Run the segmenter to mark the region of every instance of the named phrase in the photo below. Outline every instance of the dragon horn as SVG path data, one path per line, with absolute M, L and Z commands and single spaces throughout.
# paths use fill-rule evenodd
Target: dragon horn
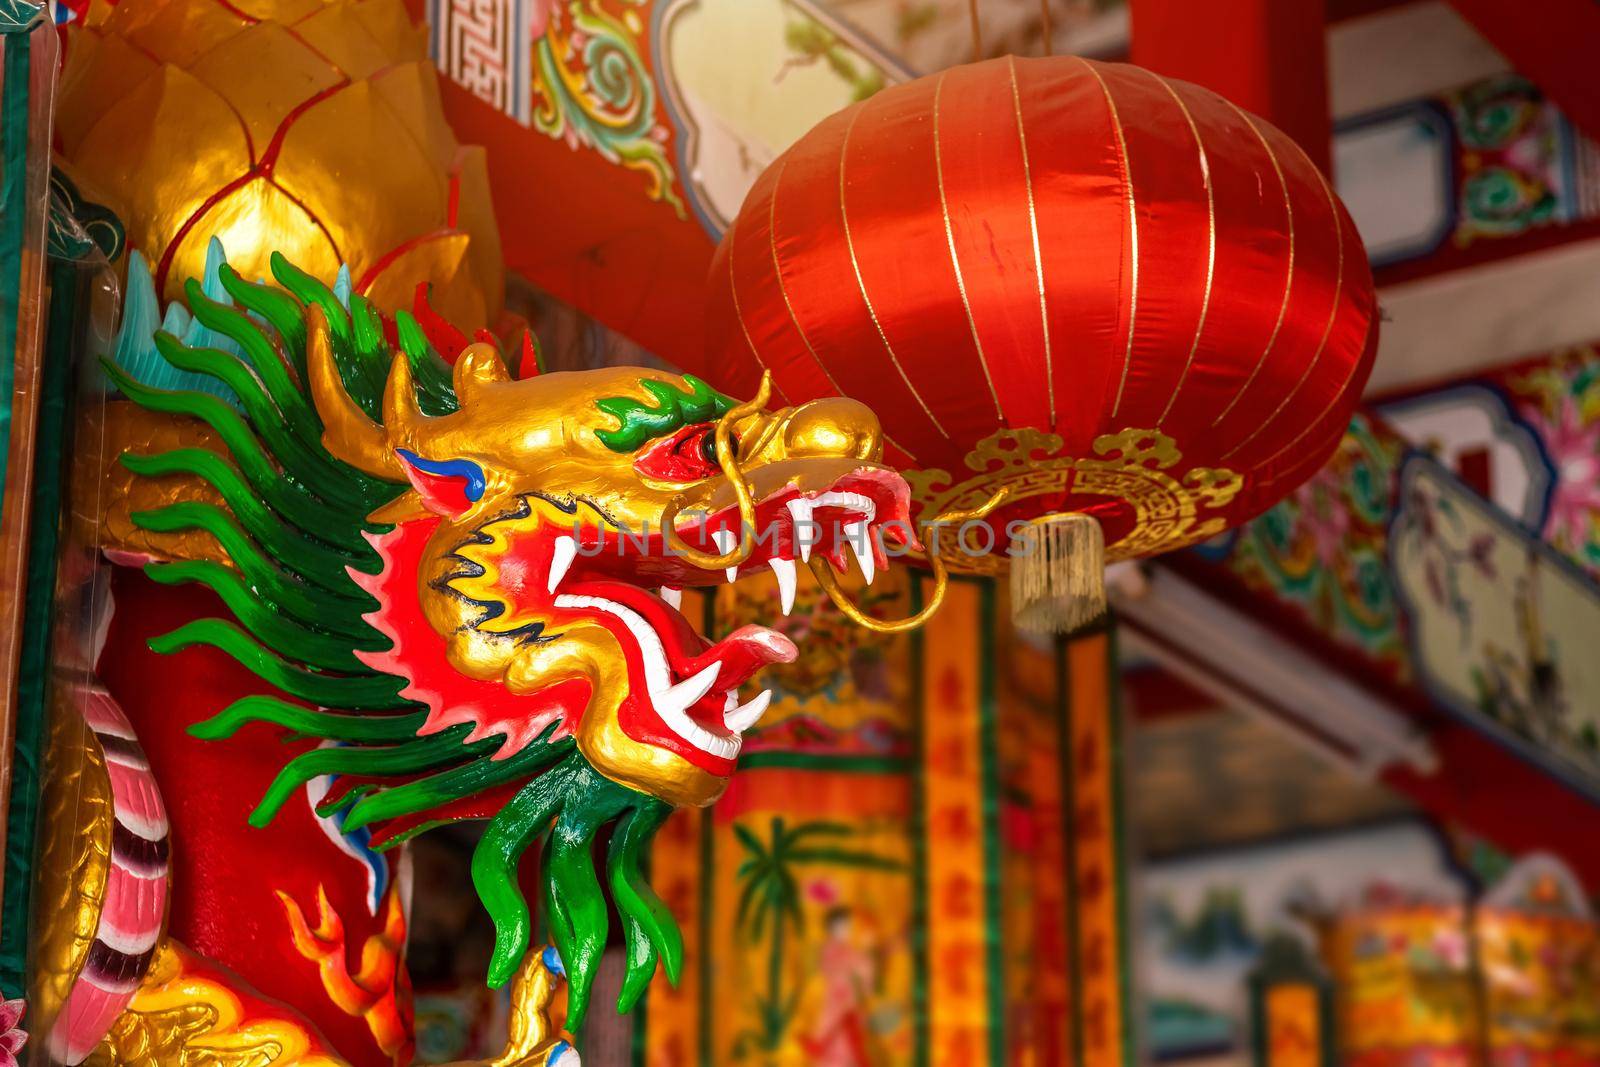
M 403 468 L 389 445 L 385 429 L 371 420 L 348 394 L 333 356 L 330 331 L 324 311 L 313 302 L 307 312 L 309 330 L 307 347 L 309 384 L 313 402 L 324 428 L 322 442 L 327 451 L 342 462 L 373 476 L 400 481 L 406 480 Z M 405 363 L 404 357 L 395 362 Z
M 469 407 L 485 387 L 510 381 L 510 375 L 503 359 L 492 345 L 480 342 L 467 346 L 459 355 L 454 365 L 453 374 L 454 391 L 462 408 Z
M 415 449 L 429 419 L 422 412 L 417 402 L 413 377 L 408 357 L 403 353 L 396 353 L 392 361 L 384 393 L 382 407 L 385 433 L 391 446 L 398 447 L 402 446 Z

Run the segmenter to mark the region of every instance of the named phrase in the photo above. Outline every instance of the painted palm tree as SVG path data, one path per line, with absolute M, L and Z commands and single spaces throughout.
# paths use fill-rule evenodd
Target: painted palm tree
M 804 984 L 786 992 L 783 987 L 784 950 L 788 931 L 798 933 L 804 923 L 796 868 L 813 865 L 888 871 L 905 870 L 898 860 L 849 847 L 845 840 L 857 833 L 854 827 L 836 822 L 812 821 L 791 825 L 782 817 L 772 817 L 766 841 L 748 827 L 734 823 L 733 830 L 746 854 L 735 875 L 741 886 L 736 921 L 740 934 L 753 942 L 769 937 L 767 992 L 754 998 L 758 1027 L 739 1036 L 737 1046 L 748 1049 L 751 1045 L 769 1057 L 778 1051 L 794 1017 Z

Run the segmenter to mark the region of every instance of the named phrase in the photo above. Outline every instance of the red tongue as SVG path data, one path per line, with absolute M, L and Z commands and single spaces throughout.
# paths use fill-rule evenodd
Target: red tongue
M 771 663 L 795 661 L 798 649 L 789 638 L 775 631 L 752 624 L 742 627 L 710 647 L 707 651 L 683 664 L 681 674 L 689 678 L 712 663 L 720 661 L 722 665 L 717 675 L 716 688 L 724 692 L 737 688 L 763 667 Z

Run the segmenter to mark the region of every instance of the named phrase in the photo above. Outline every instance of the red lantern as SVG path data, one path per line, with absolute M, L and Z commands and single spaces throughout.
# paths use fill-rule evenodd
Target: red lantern
M 720 243 L 712 269 L 706 375 L 737 395 L 748 395 L 768 368 L 787 403 L 841 393 L 868 401 L 883 421 L 891 459 L 906 468 L 923 516 L 977 505 L 1004 486 L 1011 497 L 989 520 L 1003 551 L 988 555 L 946 552 L 952 570 L 992 574 L 1005 569 L 1005 529 L 1015 521 L 1082 513 L 1098 519 L 1109 560 L 1143 556 L 1189 545 L 1260 513 L 1320 467 L 1340 437 L 1370 368 L 1377 338 L 1371 272 L 1354 226 L 1324 177 L 1287 136 L 1207 90 L 1130 66 L 1059 58 L 988 60 L 890 88 L 821 122 L 766 169 Z

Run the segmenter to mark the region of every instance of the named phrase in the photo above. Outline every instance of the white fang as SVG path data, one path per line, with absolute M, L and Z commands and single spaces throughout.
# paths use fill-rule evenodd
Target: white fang
M 765 712 L 770 704 L 772 696 L 771 690 L 764 690 L 749 701 L 726 712 L 723 720 L 728 729 L 736 734 L 741 734 L 755 725 Z
M 797 575 L 796 562 L 792 559 L 771 558 L 767 563 L 775 574 L 780 594 L 782 614 L 788 617 L 793 607 L 796 593 Z
M 547 584 L 547 592 L 553 595 L 577 555 L 577 546 L 574 537 L 563 535 L 556 538 L 552 551 Z
M 677 683 L 654 697 L 659 709 L 660 705 L 669 704 L 681 709 L 686 709 L 706 695 L 714 684 L 721 667 L 721 660 L 714 662 L 691 677 Z
M 720 554 L 725 554 L 732 550 L 737 542 L 737 536 L 732 530 L 720 529 L 711 534 Z M 731 583 L 737 580 L 738 568 L 736 564 L 725 569 L 726 580 Z
M 859 564 L 865 583 L 870 586 L 875 576 L 875 557 L 873 553 L 867 521 L 851 523 L 844 528 L 844 534 Z

